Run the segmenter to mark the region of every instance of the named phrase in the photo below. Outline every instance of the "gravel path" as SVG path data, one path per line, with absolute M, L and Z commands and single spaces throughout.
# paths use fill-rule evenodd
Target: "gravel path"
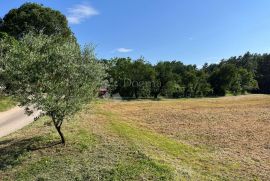
M 34 118 L 38 116 L 41 113 L 38 111 L 34 112 L 33 114 L 29 116 L 25 114 L 24 108 L 18 107 L 16 107 L 4 112 L 0 112 L 0 137 L 2 137 L 14 132 L 20 129 L 34 121 Z

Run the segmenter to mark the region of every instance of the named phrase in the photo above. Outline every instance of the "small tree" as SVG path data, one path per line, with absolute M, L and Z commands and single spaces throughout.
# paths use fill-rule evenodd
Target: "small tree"
M 6 43 L 0 42 L 1 77 L 7 77 L 5 81 L 9 81 L 9 94 L 17 98 L 21 105 L 26 107 L 33 106 L 52 118 L 55 127 L 61 137 L 62 144 L 65 144 L 65 139 L 61 129 L 62 124 L 64 119 L 73 115 L 78 111 L 94 97 L 105 76 L 103 65 L 96 61 L 92 47 L 86 46 L 81 52 L 80 48 L 74 39 L 64 40 L 59 37 L 43 35 L 43 34 L 35 36 L 28 34 L 18 41 L 9 45 Z M 9 51 L 2 52 L 6 46 L 9 46 Z

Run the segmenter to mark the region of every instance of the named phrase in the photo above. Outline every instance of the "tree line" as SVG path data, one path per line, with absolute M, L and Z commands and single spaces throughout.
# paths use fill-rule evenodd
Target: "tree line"
M 142 58 L 133 61 L 131 58 L 113 58 L 109 60 L 104 59 L 100 60 L 107 66 L 107 80 L 110 94 L 113 95 L 119 93 L 121 97 L 128 98 L 145 98 L 162 96 L 170 98 L 193 97 L 222 96 L 229 94 L 237 95 L 249 93 L 270 93 L 270 54 L 252 54 L 248 52 L 242 56 L 236 57 L 232 57 L 226 60 L 224 59 L 217 64 L 204 64 L 202 68 L 199 68 L 195 65 L 185 65 L 180 61 L 163 61 L 159 62 L 154 66 Z

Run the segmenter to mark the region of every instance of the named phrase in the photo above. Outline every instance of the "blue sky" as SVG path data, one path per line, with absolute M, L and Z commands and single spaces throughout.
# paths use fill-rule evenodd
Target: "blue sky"
M 34 1 L 28 0 L 28 2 L 38 2 L 55 9 L 59 10 L 68 17 L 70 26 L 72 30 L 75 34 L 80 44 L 92 43 L 97 45 L 96 53 L 99 58 L 124 57 L 128 56 L 135 59 L 143 56 L 147 60 L 153 63 L 162 60 L 180 60 L 187 64 L 194 64 L 201 65 L 205 62 L 214 63 L 221 59 L 236 55 L 240 55 L 248 51 L 256 53 L 263 53 L 270 52 L 270 0 L 264 0 L 253 1 L 241 0 L 162 0 L 94 0 L 88 1 L 68 0 L 62 1 L 58 0 L 40 0 Z M 0 16 L 3 17 L 10 9 L 18 7 L 26 1 L 20 0 L 0 0 Z

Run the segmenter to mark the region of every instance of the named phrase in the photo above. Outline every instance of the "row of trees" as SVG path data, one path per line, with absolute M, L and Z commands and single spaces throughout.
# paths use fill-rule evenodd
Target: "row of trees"
M 232 57 L 227 60 L 222 60 L 221 64 L 227 63 L 228 64 L 232 64 L 237 67 L 245 69 L 253 75 L 258 84 L 258 89 L 255 91 L 258 93 L 265 93 L 270 94 L 270 54 L 252 54 L 248 52 L 245 55 L 237 57 Z
M 102 60 L 108 67 L 107 72 L 108 76 L 107 79 L 109 83 L 109 90 L 111 95 L 118 93 L 123 97 L 129 98 L 150 97 L 156 98 L 159 96 L 163 96 L 172 98 L 189 97 L 219 96 L 223 96 L 229 93 L 235 95 L 248 93 L 270 93 L 270 54 L 250 54 L 248 51 L 244 56 L 232 57 L 227 60 L 223 60 L 218 64 L 206 64 L 200 69 L 195 66 L 197 65 L 185 65 L 179 61 L 164 61 L 153 65 L 141 58 L 137 60 L 133 60 L 130 58 L 114 58 L 110 60 Z
M 156 98 L 160 95 L 170 97 L 185 97 L 206 96 L 211 94 L 211 90 L 210 85 L 206 80 L 206 74 L 202 71 L 197 70 L 195 66 L 187 65 L 186 67 L 183 63 L 174 61 L 170 62 L 161 62 L 154 66 L 144 60 L 143 58 L 133 61 L 129 58 L 116 58 L 111 60 L 102 60 L 107 64 L 108 70 L 107 69 L 110 91 L 111 94 L 119 93 L 123 97 L 148 97 L 152 96 Z

